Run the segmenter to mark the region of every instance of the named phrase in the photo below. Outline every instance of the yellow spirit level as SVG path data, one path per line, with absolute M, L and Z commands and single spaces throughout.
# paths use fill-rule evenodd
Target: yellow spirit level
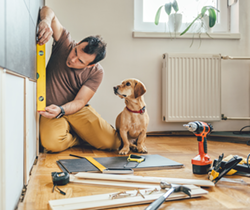
M 45 45 L 41 45 L 37 44 L 37 111 L 45 111 L 46 103 L 46 78 L 45 53 Z

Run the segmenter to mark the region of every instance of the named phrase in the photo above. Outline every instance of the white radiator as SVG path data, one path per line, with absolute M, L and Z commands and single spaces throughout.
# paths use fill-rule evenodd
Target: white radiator
M 191 54 L 169 53 L 163 54 L 162 84 L 162 120 L 168 122 L 185 122 L 199 120 L 208 122 L 221 120 L 221 54 Z

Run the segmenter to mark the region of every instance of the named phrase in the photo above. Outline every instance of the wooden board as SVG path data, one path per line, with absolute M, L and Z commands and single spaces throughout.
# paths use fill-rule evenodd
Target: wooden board
M 72 175 L 70 175 L 70 182 L 75 183 L 87 184 L 88 185 L 105 186 L 120 187 L 127 188 L 140 189 L 153 188 L 159 187 L 159 183 L 155 184 L 150 183 L 146 183 L 130 182 L 115 181 L 99 180 L 86 179 L 78 178 Z
M 128 197 L 119 197 L 112 199 L 112 197 L 116 197 L 117 192 L 106 194 L 95 195 L 72 198 L 53 200 L 49 200 L 49 205 L 52 210 L 66 210 L 89 209 L 87 210 L 96 209 L 105 209 L 115 207 L 129 206 L 134 205 L 151 203 L 166 192 L 166 190 L 161 190 L 159 186 L 156 191 L 152 192 L 152 189 L 139 190 L 143 197 L 139 194 L 137 190 L 129 191 L 125 191 L 122 195 L 128 195 Z M 191 189 L 191 197 L 199 197 L 207 194 L 208 192 L 205 190 L 200 188 L 193 185 L 184 185 Z M 170 196 L 166 201 L 182 199 L 186 199 L 190 197 L 182 192 L 178 192 L 170 195 Z
M 199 186 L 210 187 L 214 186 L 214 183 L 209 180 L 189 179 L 176 178 L 154 177 L 135 176 L 133 175 L 116 175 L 93 173 L 86 173 L 83 172 L 75 174 L 75 177 L 85 179 L 108 180 L 112 181 L 131 182 L 150 183 L 158 184 L 162 181 L 170 183 L 179 184 L 191 184 Z

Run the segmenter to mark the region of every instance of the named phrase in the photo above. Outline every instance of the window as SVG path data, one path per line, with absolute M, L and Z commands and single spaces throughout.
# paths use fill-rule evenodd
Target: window
M 217 13 L 217 23 L 213 28 L 213 32 L 222 33 L 229 32 L 229 9 L 227 0 L 178 0 L 179 11 L 183 16 L 182 20 L 182 24 L 180 32 L 184 31 L 189 24 L 200 13 L 202 7 L 210 5 L 216 7 L 220 12 Z M 168 27 L 168 16 L 165 12 L 163 7 L 161 13 L 160 21 L 158 25 L 154 25 L 155 15 L 159 7 L 165 4 L 169 0 L 134 0 L 134 31 L 145 32 L 169 32 Z M 188 31 L 189 34 L 195 31 Z

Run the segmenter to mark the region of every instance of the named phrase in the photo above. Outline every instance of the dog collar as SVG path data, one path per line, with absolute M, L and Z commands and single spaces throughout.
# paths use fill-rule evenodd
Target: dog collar
M 141 109 L 139 111 L 135 111 L 131 110 L 126 106 L 127 110 L 133 113 L 138 113 L 143 114 L 145 111 L 146 107 L 145 106 Z

